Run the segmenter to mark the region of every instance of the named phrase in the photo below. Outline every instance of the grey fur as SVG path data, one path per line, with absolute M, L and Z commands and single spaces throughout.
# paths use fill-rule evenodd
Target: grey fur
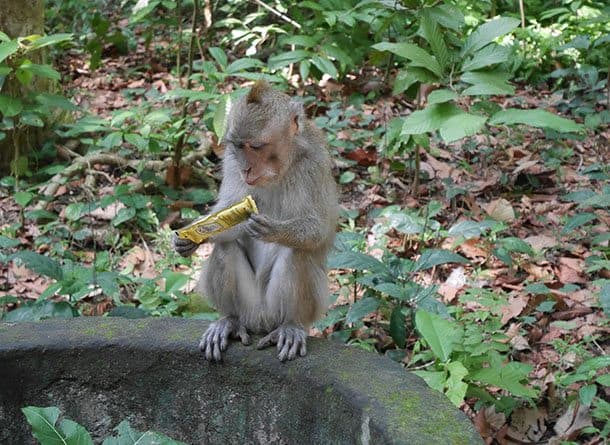
M 202 271 L 199 286 L 200 292 L 209 297 L 224 318 L 213 324 L 203 336 L 200 346 L 207 360 L 220 360 L 220 354 L 226 347 L 229 336 L 236 335 L 244 341 L 243 333 L 267 334 L 258 344 L 258 348 L 277 344 L 279 360 L 285 361 L 306 353 L 306 331 L 327 307 L 328 288 L 325 261 L 334 239 L 338 208 L 336 184 L 331 174 L 331 161 L 323 135 L 304 115 L 302 106 L 276 90 L 266 90 L 258 103 L 247 103 L 245 98 L 237 102 L 229 114 L 223 165 L 223 178 L 214 212 L 224 208 L 251 194 L 256 202 L 260 213 L 247 221 L 211 239 L 215 246 Z M 242 172 L 248 167 L 242 151 L 243 144 L 262 139 L 273 142 L 279 158 L 279 167 L 258 186 L 250 186 L 245 183 Z M 174 239 L 174 248 L 184 256 L 192 254 L 197 246 L 187 241 Z M 289 128 L 297 128 L 292 134 Z

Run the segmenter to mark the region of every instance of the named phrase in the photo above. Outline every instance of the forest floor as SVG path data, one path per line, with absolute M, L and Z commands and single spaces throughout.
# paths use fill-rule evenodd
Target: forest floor
M 393 163 L 408 164 L 409 154 L 401 153 L 386 157 L 374 130 L 387 126 L 389 119 L 410 112 L 405 102 L 384 94 L 360 107 L 348 104 L 347 93 L 357 88 L 368 88 L 372 79 L 354 79 L 354 86 L 328 82 L 308 87 L 307 94 L 316 94 L 318 106 L 307 109 L 315 117 L 324 116 L 328 110 L 339 109 L 341 125 L 326 128 L 331 141 L 350 141 L 355 148 L 347 150 L 331 143 L 336 176 L 351 172 L 341 185 L 341 204 L 345 212 L 358 215 L 352 220 L 375 243 L 369 230 L 377 220 L 371 211 L 395 204 L 414 210 L 436 201 L 439 206 L 435 219 L 446 227 L 467 219 L 481 220 L 488 216 L 505 223 L 509 235 L 523 241 L 538 254 L 517 256 L 515 263 L 509 266 L 492 254 L 493 245 L 487 237 L 471 238 L 457 245 L 447 238 L 438 242 L 471 261 L 466 267 L 432 269 L 424 279 L 440 285 L 439 292 L 447 305 L 461 306 L 466 311 L 485 303 L 459 299 L 467 288 L 483 288 L 506 296 L 506 304 L 501 306 L 501 329 L 514 351 L 514 360 L 532 365 L 531 382 L 541 390 L 540 405 L 520 408 L 507 418 L 491 409 L 482 409 L 469 399 L 461 406 L 487 440 L 502 443 L 533 443 L 538 440 L 574 439 L 579 432 L 593 423 L 589 407 L 580 404 L 565 405 L 564 397 L 575 399 L 587 381 L 581 378 L 562 388 L 561 404 L 557 400 L 556 376 L 574 370 L 585 358 L 610 356 L 610 324 L 602 306 L 608 305 L 610 289 L 606 289 L 601 304 L 596 279 L 610 279 L 608 263 L 592 263 L 592 239 L 608 233 L 610 217 L 605 207 L 586 208 L 587 221 L 579 221 L 578 215 L 585 212 L 582 203 L 595 196 L 610 197 L 607 181 L 595 166 L 608 165 L 610 130 L 606 128 L 577 139 L 552 139 L 539 130 L 481 135 L 449 146 L 436 142 L 428 152 L 422 152 L 421 167 L 424 176 L 417 196 L 412 193 L 412 171 L 395 169 Z M 132 56 L 106 55 L 99 70 L 91 72 L 80 54 L 66 54 L 58 65 L 64 75 L 63 88 L 83 112 L 105 117 L 145 99 L 144 95 L 127 95 L 125 91 L 172 90 L 179 82 L 159 60 L 150 59 L 143 50 Z M 0 265 L 0 296 L 9 295 L 34 301 L 53 281 L 14 262 Z M 120 260 L 143 277 L 158 276 L 158 263 L 163 260 L 163 250 L 148 245 L 145 236 L 133 235 L 134 248 Z M 87 175 L 79 175 L 57 189 L 45 209 L 64 217 L 67 204 L 87 199 Z M 501 106 L 538 107 L 553 110 L 562 99 L 551 92 L 522 86 L 514 97 L 499 102 Z M 95 166 L 97 195 L 112 193 L 114 185 L 137 181 L 124 169 L 101 163 Z M 408 257 L 416 252 L 421 241 L 392 230 L 388 235 L 388 248 L 399 256 Z M 39 225 L 27 219 L 19 235 L 21 246 L 44 253 L 46 247 L 34 244 L 41 231 Z M 112 298 L 84 298 L 81 308 L 86 313 L 100 315 L 115 307 Z M 1 220 L 13 221 L 23 214 L 12 196 L 0 194 Z M 116 213 L 116 209 L 99 209 L 91 214 L 91 224 L 102 228 Z M 94 246 L 77 252 L 83 264 L 91 264 L 95 259 Z M 584 436 L 584 443 L 602 443 L 596 434 Z M 209 162 L 218 164 L 219 147 L 208 155 Z M 607 401 L 610 396 L 608 385 L 597 394 Z M 378 344 L 389 344 L 380 328 Z M 198 261 L 191 268 L 184 266 L 180 269 L 194 274 Z M 311 334 L 328 336 L 333 328 Z M 210 253 L 207 246 L 199 250 L 202 257 Z M 167 218 L 166 224 L 176 219 L 176 211 Z M 219 180 L 217 168 L 212 172 L 216 184 Z M 292 92 L 300 96 L 306 92 L 298 89 Z M 379 321 L 371 317 L 370 327 Z M 202 187 L 193 182 L 187 187 Z

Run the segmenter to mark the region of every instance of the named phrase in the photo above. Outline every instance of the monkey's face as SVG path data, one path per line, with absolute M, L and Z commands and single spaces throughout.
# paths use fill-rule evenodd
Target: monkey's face
M 237 162 L 240 176 L 247 185 L 253 187 L 262 187 L 279 183 L 283 177 L 290 164 L 294 133 L 292 126 L 276 126 L 267 126 L 260 131 L 252 131 L 246 126 L 232 129 L 225 140 L 227 150 Z

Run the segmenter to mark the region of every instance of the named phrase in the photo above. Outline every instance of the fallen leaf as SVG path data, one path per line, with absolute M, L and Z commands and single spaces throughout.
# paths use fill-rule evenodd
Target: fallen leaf
M 518 296 L 510 299 L 509 304 L 501 307 L 502 317 L 501 321 L 504 326 L 507 322 L 511 319 L 520 315 L 522 311 L 526 306 L 529 299 L 529 297 L 525 296 Z
M 515 214 L 514 210 L 509 201 L 503 198 L 502 198 L 492 201 L 483 207 L 487 214 L 497 221 L 508 222 L 513 222 L 515 219 Z
M 559 439 L 568 440 L 574 440 L 582 429 L 589 426 L 593 426 L 588 407 L 587 407 L 578 403 L 573 403 L 557 421 L 554 427 L 554 430 Z
M 558 242 L 556 238 L 551 236 L 545 235 L 536 235 L 525 238 L 524 241 L 527 243 L 534 249 L 539 251 L 545 249 L 551 248 L 558 245 Z
M 541 408 L 518 408 L 513 412 L 508 433 L 508 437 L 527 443 L 536 443 L 542 438 L 547 429 L 546 422 L 547 413 L 545 409 Z

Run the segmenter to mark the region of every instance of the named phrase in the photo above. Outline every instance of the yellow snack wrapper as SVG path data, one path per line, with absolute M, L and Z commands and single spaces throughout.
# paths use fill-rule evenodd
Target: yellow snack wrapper
M 256 204 L 250 194 L 249 196 L 227 208 L 202 218 L 181 229 L 175 231 L 175 234 L 182 239 L 187 239 L 197 244 L 200 244 L 212 236 L 227 230 L 244 221 L 253 213 L 259 213 Z

